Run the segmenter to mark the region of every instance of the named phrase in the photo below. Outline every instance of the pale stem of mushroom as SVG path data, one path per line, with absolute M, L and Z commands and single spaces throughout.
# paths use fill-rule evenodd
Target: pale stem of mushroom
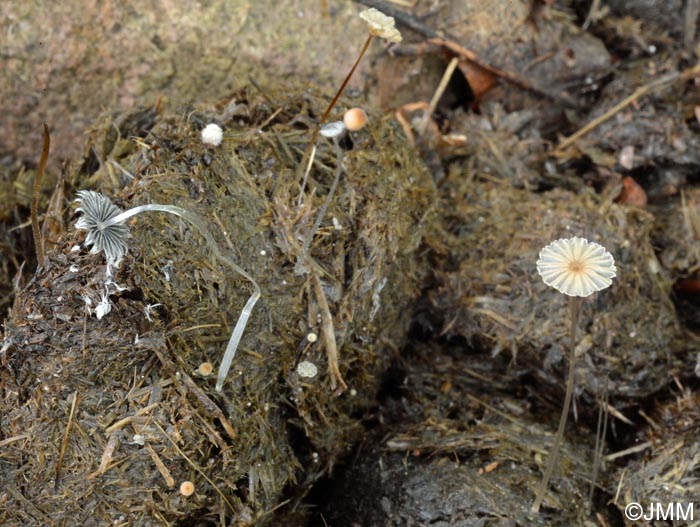
M 192 212 L 174 205 L 148 204 L 135 207 L 97 225 L 98 230 L 123 222 L 129 218 L 143 212 L 153 211 L 169 213 L 177 216 L 187 221 L 196 228 L 204 238 L 216 257 L 250 282 L 253 287 L 253 293 L 249 298 L 241 312 L 228 343 L 217 375 L 216 391 L 221 391 L 226 377 L 253 308 L 261 295 L 261 291 L 256 281 L 244 270 L 221 252 L 218 245 L 201 218 Z
M 341 175 L 343 171 L 342 162 L 343 160 L 342 151 L 336 138 L 333 142 L 335 149 L 337 166 L 334 179 L 324 202 L 311 229 L 304 242 L 298 258 L 298 270 L 306 263 L 306 257 L 311 243 L 315 234 L 320 226 L 334 195 L 336 189 Z
M 575 359 L 576 337 L 576 328 L 581 298 L 576 296 L 570 296 L 571 327 L 570 331 L 571 337 L 571 347 L 569 361 L 569 370 L 568 374 L 565 398 L 556 436 L 547 464 L 543 478 L 537 490 L 536 497 L 531 509 L 532 513 L 538 513 L 546 492 L 549 481 L 553 472 L 554 468 L 562 442 L 565 427 L 572 398 L 575 379 Z

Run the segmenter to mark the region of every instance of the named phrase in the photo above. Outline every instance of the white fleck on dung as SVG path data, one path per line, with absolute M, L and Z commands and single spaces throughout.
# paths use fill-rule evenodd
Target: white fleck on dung
M 107 314 L 111 312 L 111 305 L 106 295 L 103 294 L 100 302 L 95 308 L 95 314 L 98 320 L 100 320 Z
M 209 123 L 201 132 L 201 138 L 203 143 L 207 145 L 215 146 L 219 146 L 222 142 L 223 138 L 223 132 L 222 128 L 218 125 L 214 123 Z
M 299 376 L 303 378 L 312 378 L 316 376 L 318 372 L 318 370 L 315 364 L 309 361 L 301 361 L 297 366 L 296 371 Z

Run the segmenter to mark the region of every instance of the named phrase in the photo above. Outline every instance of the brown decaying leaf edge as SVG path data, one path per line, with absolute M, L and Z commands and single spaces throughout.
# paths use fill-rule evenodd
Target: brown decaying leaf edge
M 514 72 L 501 69 L 487 62 L 476 53 L 464 47 L 454 39 L 447 35 L 442 31 L 438 31 L 425 24 L 407 12 L 393 7 L 383 0 L 363 0 L 363 4 L 373 7 L 394 18 L 402 24 L 426 38 L 429 43 L 436 44 L 450 51 L 461 58 L 469 62 L 515 86 L 550 99 L 567 107 L 578 108 L 579 104 L 565 93 L 557 93 L 537 85 Z

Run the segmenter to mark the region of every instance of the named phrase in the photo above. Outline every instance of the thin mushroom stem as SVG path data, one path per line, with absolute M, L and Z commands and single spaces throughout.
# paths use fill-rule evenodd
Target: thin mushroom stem
M 322 124 L 324 124 L 329 114 L 344 90 L 370 45 L 374 35 L 370 34 L 365 42 L 363 47 L 360 53 L 348 74 L 347 75 L 336 94 L 328 106 L 321 118 L 318 125 L 319 129 Z
M 571 347 L 569 361 L 569 370 L 568 374 L 565 398 L 553 447 L 549 457 L 543 478 L 537 490 L 536 497 L 531 509 L 531 513 L 538 513 L 554 468 L 563 439 L 564 431 L 572 398 L 575 379 L 575 359 L 576 337 L 576 328 L 581 299 L 577 296 L 570 296 L 571 327 L 570 331 L 571 337 Z
M 358 57 L 333 98 L 327 107 L 313 131 L 311 139 L 303 156 L 300 164 L 300 168 L 306 165 L 308 159 L 309 167 L 313 160 L 312 157 L 312 151 L 315 147 L 315 143 L 322 126 L 325 122 L 351 78 L 373 39 L 374 35 L 370 34 L 364 44 Z M 304 175 L 298 200 L 298 204 L 300 207 L 307 180 L 308 172 Z
M 337 164 L 335 175 L 327 196 L 308 235 L 305 240 L 298 258 L 298 270 L 305 264 L 309 248 L 315 234 L 320 226 L 335 193 L 341 175 L 343 171 L 342 163 L 343 159 L 342 151 L 336 139 L 333 142 L 335 149 Z
M 122 222 L 142 212 L 152 211 L 163 212 L 175 215 L 187 221 L 194 226 L 204 238 L 216 257 L 250 282 L 253 287 L 253 293 L 249 298 L 241 312 L 228 343 L 217 375 L 216 390 L 220 393 L 251 313 L 254 306 L 261 295 L 260 287 L 254 279 L 243 269 L 229 258 L 223 255 L 218 245 L 201 218 L 192 212 L 174 205 L 152 204 L 136 206 L 97 225 L 100 230 Z

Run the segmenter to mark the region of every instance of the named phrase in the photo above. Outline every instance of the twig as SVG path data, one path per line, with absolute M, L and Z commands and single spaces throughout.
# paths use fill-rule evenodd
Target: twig
M 319 278 L 316 273 L 312 271 L 311 275 L 317 300 L 321 314 L 322 322 L 322 332 L 324 339 L 328 361 L 328 367 L 332 391 L 337 389 L 336 394 L 339 395 L 348 387 L 343 379 L 339 369 L 338 353 L 332 317 L 328 303 Z
M 582 27 L 583 30 L 587 30 L 591 23 L 598 19 L 600 15 L 600 0 L 593 0 L 593 1 L 588 11 L 588 13 Z
M 460 60 L 455 57 L 454 56 L 448 65 L 434 94 L 425 112 L 424 117 L 420 125 L 420 131 L 421 135 L 425 133 L 429 120 L 434 112 Z
M 687 0 L 684 19 L 684 28 L 683 35 L 684 47 L 686 51 L 691 52 L 696 40 L 695 36 L 697 32 L 697 20 L 700 13 L 700 0 Z
M 50 136 L 48 126 L 44 123 L 44 132 L 43 147 L 39 166 L 34 181 L 34 185 L 31 204 L 31 218 L 33 235 L 36 249 L 38 266 L 43 265 L 45 256 L 42 236 L 38 220 L 38 202 L 41 191 L 41 182 L 47 162 L 50 145 Z
M 123 418 L 116 422 L 111 425 L 105 429 L 105 433 L 109 434 L 120 429 L 124 427 L 135 419 L 157 407 L 160 404 L 157 402 L 141 408 L 133 414 Z
M 29 433 L 25 433 L 19 435 L 8 438 L 1 441 L 0 442 L 0 448 L 3 448 L 8 445 L 21 440 L 29 438 L 32 435 Z
M 653 445 L 652 441 L 648 441 L 617 452 L 611 453 L 603 458 L 607 461 L 613 461 L 619 458 L 632 454 L 636 454 L 645 450 L 652 447 Z
M 305 190 L 309 174 L 311 170 L 315 156 L 316 150 L 316 146 L 317 145 L 313 144 L 310 154 L 305 172 L 302 180 L 300 193 L 299 194 L 297 206 L 301 207 L 303 200 L 304 190 Z
M 157 469 L 165 481 L 168 488 L 173 488 L 175 485 L 175 481 L 170 472 L 165 465 L 153 448 L 147 443 L 145 443 L 145 447 L 148 451 Z
M 87 476 L 88 480 L 90 480 L 105 473 L 109 468 L 109 464 L 113 457 L 114 453 L 119 445 L 119 433 L 112 433 L 110 435 L 102 455 L 99 467 Z
M 62 441 L 59 456 L 57 461 L 55 475 L 54 490 L 57 489 L 60 483 L 62 465 L 68 442 L 71 426 L 79 400 L 79 393 L 75 391 L 66 427 Z
M 471 394 L 467 394 L 467 398 L 481 405 L 488 410 L 501 417 L 507 420 L 517 427 L 523 430 L 527 431 L 527 427 L 520 421 L 509 414 L 502 411 L 486 402 Z
M 594 119 L 587 124 L 572 135 L 563 139 L 555 149 L 555 153 L 560 152 L 570 146 L 582 137 L 618 113 L 641 97 L 654 90 L 675 82 L 679 80 L 684 81 L 700 75 L 700 64 L 680 72 L 674 72 L 664 76 L 638 88 L 631 94 L 602 115 Z

